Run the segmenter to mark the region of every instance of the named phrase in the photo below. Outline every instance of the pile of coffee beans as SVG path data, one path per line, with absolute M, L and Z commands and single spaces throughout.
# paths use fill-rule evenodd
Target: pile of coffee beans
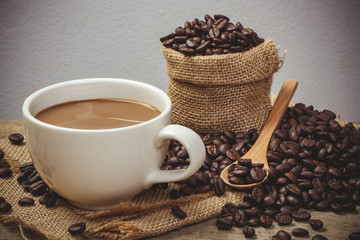
M 18 183 L 22 186 L 25 191 L 29 192 L 34 196 L 41 196 L 39 200 L 40 204 L 42 204 L 48 207 L 52 207 L 55 206 L 58 196 L 55 192 L 50 189 L 42 179 L 41 177 L 35 168 L 32 162 L 21 164 L 19 168 L 21 172 L 20 176 L 17 179 Z
M 199 55 L 203 55 L 226 54 L 246 51 L 264 42 L 264 39 L 260 38 L 251 28 L 244 28 L 240 22 L 234 23 L 230 22 L 229 18 L 220 14 L 215 14 L 212 18 L 210 15 L 206 14 L 203 21 L 196 18 L 192 21 L 186 21 L 183 27 L 181 26 L 177 27 L 174 32 L 160 38 L 160 40 L 165 47 L 168 47 L 180 52 L 188 56 Z
M 266 176 L 266 170 L 263 169 L 264 165 L 263 163 L 252 163 L 251 159 L 242 158 L 238 160 L 237 159 L 237 163 L 230 166 L 228 170 L 229 174 L 228 175 L 229 181 L 230 183 L 239 185 L 255 183 L 263 181 Z
M 280 225 L 288 225 L 294 221 L 307 221 L 314 230 L 322 227 L 322 222 L 312 219 L 309 213 L 300 209 L 314 209 L 320 211 L 332 211 L 336 213 L 353 212 L 360 203 L 360 128 L 356 129 L 351 122 L 342 127 L 335 119 L 336 114 L 329 110 L 319 111 L 310 106 L 299 103 L 287 109 L 269 144 L 267 155 L 269 163 L 269 178 L 259 186 L 246 192 L 241 205 L 233 207 L 223 206 L 231 210 L 223 211 L 218 218 L 217 225 L 219 229 L 231 229 L 233 225 L 242 227 L 269 226 L 272 219 Z M 178 182 L 177 196 L 183 196 L 212 189 L 219 197 L 225 192 L 226 188 L 219 177 L 222 170 L 230 164 L 239 160 L 252 146 L 258 137 L 258 133 L 255 129 L 244 133 L 237 133 L 227 130 L 221 133 L 201 135 L 206 147 L 206 160 L 196 175 L 184 181 Z M 180 169 L 187 168 L 189 161 L 186 149 L 176 141 L 172 141 L 167 157 L 162 169 Z M 296 230 L 294 234 L 305 234 L 300 230 Z

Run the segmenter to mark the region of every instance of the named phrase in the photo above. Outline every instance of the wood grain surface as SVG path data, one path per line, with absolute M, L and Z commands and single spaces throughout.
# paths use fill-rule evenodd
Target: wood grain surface
M 324 212 L 310 211 L 313 219 L 319 219 L 323 221 L 324 225 L 323 229 L 316 231 L 312 230 L 307 222 L 298 222 L 294 221 L 290 226 L 279 226 L 276 222 L 269 228 L 255 227 L 256 235 L 252 239 L 271 239 L 271 236 L 281 229 L 291 232 L 295 228 L 301 227 L 309 230 L 310 234 L 308 237 L 294 237 L 291 239 L 310 239 L 316 234 L 321 234 L 332 240 L 343 240 L 348 239 L 348 235 L 352 232 L 356 231 L 360 231 L 360 208 L 358 206 L 355 212 L 344 214 L 336 214 L 329 211 Z M 216 219 L 209 219 L 209 220 L 178 229 L 159 236 L 148 238 L 152 240 L 159 239 L 163 240 L 167 239 L 188 240 L 197 240 L 201 239 L 208 240 L 222 239 L 226 240 L 235 239 L 245 239 L 241 228 L 233 227 L 231 230 L 227 231 L 218 230 L 215 224 Z M 18 224 L 14 223 L 6 223 L 0 222 L 0 240 L 15 240 L 24 239 L 20 231 Z M 2 120 L 0 123 L 0 141 L 6 140 L 9 134 L 17 132 L 24 133 L 22 121 L 18 120 L 12 121 L 6 121 Z M 23 234 L 26 239 L 37 240 L 47 239 L 40 234 L 27 229 L 22 229 Z

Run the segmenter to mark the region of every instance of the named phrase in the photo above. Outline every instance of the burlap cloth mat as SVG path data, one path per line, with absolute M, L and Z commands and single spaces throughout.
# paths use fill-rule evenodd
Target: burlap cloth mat
M 55 207 L 48 208 L 38 202 L 39 197 L 34 197 L 29 193 L 24 191 L 16 179 L 20 175 L 19 166 L 23 163 L 31 161 L 28 151 L 25 144 L 20 146 L 11 144 L 9 140 L 0 143 L 0 148 L 5 152 L 5 160 L 10 164 L 13 171 L 13 177 L 6 179 L 0 179 L 0 196 L 3 196 L 12 206 L 11 212 L 6 214 L 0 214 L 0 220 L 6 222 L 15 222 L 27 228 L 40 232 L 50 239 L 82 239 L 85 237 L 72 237 L 67 230 L 70 225 L 80 222 L 85 222 L 87 226 L 83 236 L 100 237 L 107 239 L 136 239 L 161 234 L 180 227 L 205 220 L 214 217 L 220 213 L 223 205 L 229 202 L 236 204 L 240 203 L 242 199 L 242 193 L 235 191 L 226 191 L 225 195 L 219 197 L 215 195 L 213 191 L 202 194 L 196 194 L 174 200 L 169 198 L 169 189 L 178 188 L 177 184 L 170 184 L 167 189 L 156 188 L 156 190 L 150 189 L 143 192 L 130 201 L 122 202 L 110 210 L 104 211 L 90 211 L 84 210 L 74 207 L 62 199 L 58 200 Z M 185 219 L 181 220 L 173 216 L 170 208 L 174 205 L 181 207 L 188 215 Z M 28 207 L 22 207 L 17 203 L 21 197 L 31 197 L 35 199 L 35 205 Z
M 89 211 L 80 209 L 72 206 L 62 199 L 58 200 L 56 206 L 49 208 L 39 204 L 38 197 L 34 197 L 29 193 L 24 191 L 20 184 L 16 180 L 20 173 L 18 167 L 23 163 L 31 161 L 30 156 L 26 147 L 26 143 L 20 146 L 14 145 L 7 140 L 0 144 L 0 148 L 5 152 L 5 160 L 10 164 L 13 171 L 13 177 L 6 179 L 0 179 L 0 196 L 3 196 L 12 206 L 11 212 L 6 214 L 0 214 L 0 220 L 6 222 L 15 222 L 25 227 L 40 232 L 50 239 L 83 239 L 88 236 L 95 237 L 102 237 L 106 239 L 135 239 L 158 235 L 186 225 L 203 221 L 216 216 L 220 213 L 223 206 L 228 202 L 239 204 L 242 200 L 243 192 L 234 190 L 227 189 L 226 194 L 220 197 L 214 195 L 213 191 L 202 194 L 196 194 L 174 200 L 169 198 L 169 190 L 175 188 L 179 187 L 175 184 L 170 184 L 167 189 L 156 188 L 156 190 L 150 189 L 143 192 L 130 201 L 122 202 L 112 209 L 103 211 Z M 86 230 L 82 236 L 72 237 L 67 230 L 69 226 L 79 222 L 85 222 L 87 227 Z M 181 220 L 173 216 L 170 207 L 174 205 L 180 206 L 188 215 L 185 219 Z M 18 205 L 18 200 L 23 197 L 31 197 L 36 200 L 35 205 L 28 207 L 22 207 Z M 347 122 L 337 120 L 343 125 Z M 276 97 L 271 96 L 272 103 Z M 360 124 L 356 124 L 358 128 Z

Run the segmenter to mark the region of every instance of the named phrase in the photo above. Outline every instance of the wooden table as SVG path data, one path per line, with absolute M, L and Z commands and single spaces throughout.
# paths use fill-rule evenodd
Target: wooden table
M 254 239 L 270 239 L 278 230 L 283 229 L 289 232 L 298 227 L 306 228 L 310 232 L 310 236 L 320 233 L 330 239 L 336 240 L 347 239 L 350 233 L 356 231 L 360 231 L 360 209 L 358 205 L 356 212 L 344 214 L 337 214 L 330 212 L 326 212 L 310 211 L 313 219 L 321 219 L 324 223 L 323 229 L 319 231 L 315 231 L 310 228 L 308 223 L 302 223 L 294 221 L 290 226 L 281 227 L 275 222 L 272 227 L 266 229 L 261 227 L 255 228 L 256 232 Z M 181 228 L 156 237 L 148 238 L 152 240 L 159 239 L 163 240 L 167 239 L 198 240 L 233 239 L 245 239 L 241 228 L 233 227 L 231 230 L 227 231 L 218 230 L 215 224 L 216 219 L 211 219 L 206 221 Z M 18 224 L 12 223 L 11 224 L 0 222 L 0 240 L 16 240 L 23 239 Z M 0 141 L 6 139 L 9 134 L 17 132 L 24 133 L 22 121 L 21 120 L 9 121 L 0 120 Z M 23 234 L 27 239 L 38 240 L 47 239 L 40 234 L 30 230 L 23 229 Z M 293 238 L 294 239 L 311 239 L 311 237 L 301 238 Z

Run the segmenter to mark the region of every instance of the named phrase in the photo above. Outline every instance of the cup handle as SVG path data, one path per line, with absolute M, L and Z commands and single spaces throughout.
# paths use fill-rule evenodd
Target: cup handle
M 188 169 L 174 170 L 164 170 L 156 169 L 151 172 L 146 179 L 145 183 L 145 187 L 147 188 L 156 183 L 174 182 L 183 180 L 193 175 L 202 165 L 204 161 L 206 156 L 205 147 L 203 142 L 199 135 L 190 129 L 186 127 L 180 125 L 176 125 L 168 125 L 161 129 L 155 138 L 155 146 L 159 147 L 163 146 L 165 140 L 174 139 L 180 142 L 186 149 L 188 153 L 190 159 L 190 163 Z

